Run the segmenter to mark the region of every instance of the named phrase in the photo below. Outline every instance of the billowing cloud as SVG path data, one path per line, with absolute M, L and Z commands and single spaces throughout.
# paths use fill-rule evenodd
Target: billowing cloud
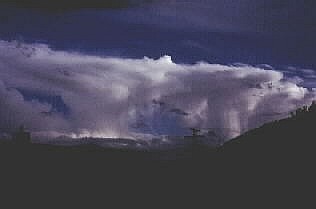
M 191 127 L 206 129 L 210 128 L 221 132 L 226 139 L 233 137 L 251 128 L 257 127 L 265 122 L 284 117 L 297 107 L 311 102 L 315 97 L 315 93 L 297 85 L 293 80 L 284 76 L 281 72 L 245 65 L 235 65 L 229 66 L 204 63 L 197 63 L 192 65 L 178 64 L 174 63 L 168 55 L 155 60 L 146 57 L 142 59 L 127 59 L 84 55 L 79 53 L 53 50 L 46 45 L 0 41 L 0 132 L 10 132 L 23 123 L 33 132 L 57 135 L 119 137 L 147 138 L 145 136 L 178 135 L 184 134 Z

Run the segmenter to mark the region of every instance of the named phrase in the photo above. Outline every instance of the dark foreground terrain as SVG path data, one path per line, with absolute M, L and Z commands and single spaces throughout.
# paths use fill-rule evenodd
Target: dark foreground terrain
M 110 149 L 106 149 L 90 145 L 85 145 L 73 147 L 61 147 L 49 145 L 1 143 L 0 148 L 1 187 L 6 195 L 1 198 L 12 204 L 24 204 L 33 203 L 60 208 L 67 202 L 71 207 L 83 206 L 90 209 L 91 204 L 107 205 L 111 203 L 116 205 L 127 204 L 145 205 L 150 208 L 155 206 L 164 207 L 171 201 L 177 205 L 185 205 L 191 208 L 199 208 L 201 203 L 206 203 L 212 206 L 229 206 L 238 207 L 242 202 L 243 206 L 276 208 L 290 205 L 294 207 L 301 208 L 310 203 L 316 193 L 315 180 L 315 151 L 316 119 L 314 107 L 297 112 L 290 118 L 270 123 L 249 132 L 225 144 L 221 148 L 213 149 L 199 145 L 184 148 L 165 151 L 145 151 Z

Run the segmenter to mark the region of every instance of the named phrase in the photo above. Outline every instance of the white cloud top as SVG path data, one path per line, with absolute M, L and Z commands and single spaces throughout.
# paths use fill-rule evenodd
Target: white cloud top
M 281 72 L 244 65 L 240 66 L 228 66 L 215 64 L 199 63 L 193 65 L 177 64 L 173 63 L 171 57 L 167 56 L 154 60 L 146 57 L 142 59 L 130 59 L 89 56 L 77 53 L 51 50 L 47 45 L 35 44 L 22 44 L 11 42 L 0 41 L 0 132 L 10 132 L 21 124 L 25 124 L 31 131 L 41 133 L 65 134 L 75 136 L 132 137 L 144 137 L 150 135 L 156 135 L 181 134 L 190 127 L 207 128 L 214 128 L 222 133 L 228 139 L 250 129 L 269 121 L 287 116 L 289 112 L 302 105 L 310 103 L 315 97 L 315 92 L 299 86 L 293 79 L 287 79 Z M 58 105 L 48 99 L 42 99 L 51 97 L 59 98 Z M 63 103 L 64 107 L 55 108 Z

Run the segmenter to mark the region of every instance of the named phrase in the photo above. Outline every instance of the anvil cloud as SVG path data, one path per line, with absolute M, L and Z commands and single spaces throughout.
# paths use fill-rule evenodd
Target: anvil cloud
M 174 63 L 168 55 L 156 60 L 145 57 L 141 59 L 132 59 L 92 56 L 75 52 L 55 51 L 47 45 L 0 41 L 0 132 L 10 132 L 23 123 L 33 132 L 60 135 L 84 136 L 123 137 L 144 138 L 153 136 L 170 135 L 182 135 L 189 127 L 208 128 L 213 128 L 222 132 L 224 138 L 228 139 L 250 129 L 269 121 L 287 116 L 289 112 L 300 106 L 310 103 L 315 97 L 314 92 L 298 85 L 293 79 L 285 77 L 281 72 L 246 65 L 230 66 L 200 62 L 192 65 Z

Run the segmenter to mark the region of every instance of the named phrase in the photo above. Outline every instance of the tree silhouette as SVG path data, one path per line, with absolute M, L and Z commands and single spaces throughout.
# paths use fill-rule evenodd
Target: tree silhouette
M 316 115 L 316 100 L 315 102 L 314 100 L 310 106 L 306 106 L 306 105 L 297 109 L 293 112 L 290 113 L 291 118 L 295 118 L 302 117 L 308 114 L 311 115 Z
M 308 110 L 310 112 L 314 114 L 316 113 L 316 101 L 313 101 L 311 105 Z

